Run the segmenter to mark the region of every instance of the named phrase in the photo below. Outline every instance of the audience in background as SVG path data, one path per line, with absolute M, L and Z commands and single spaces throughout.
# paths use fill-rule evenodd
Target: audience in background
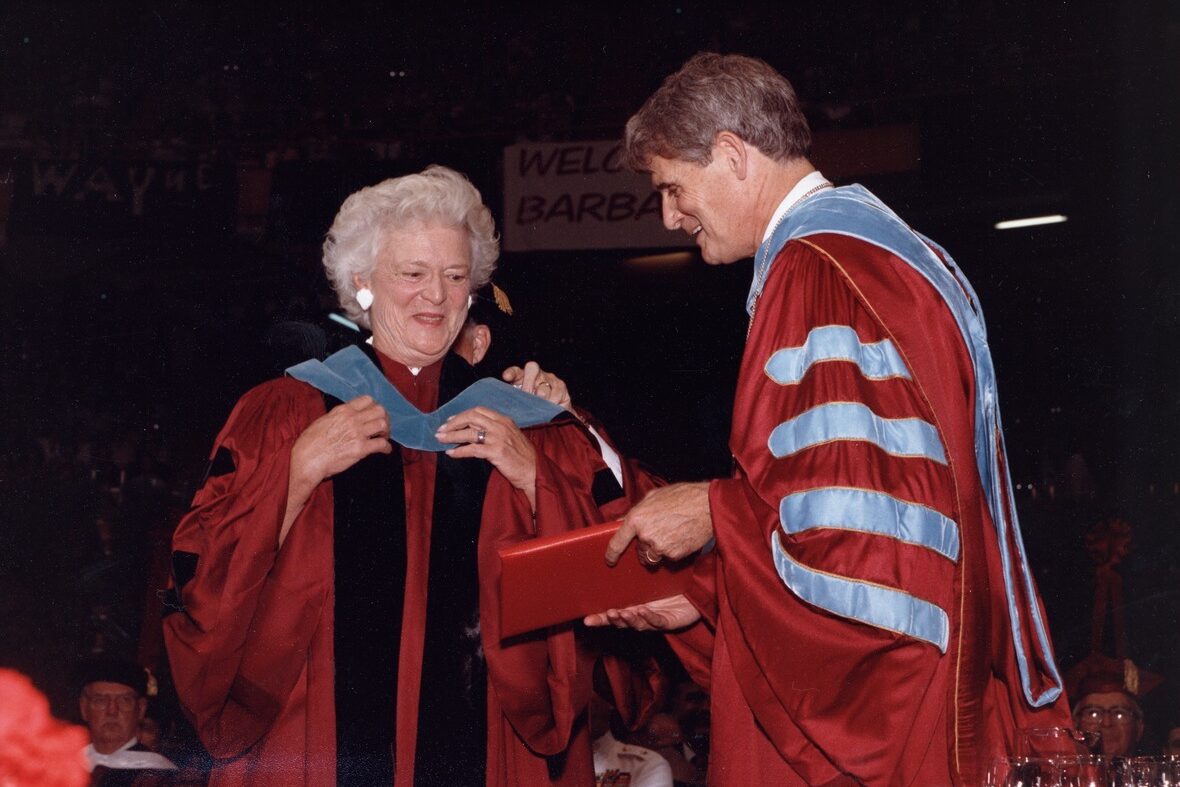
M 1167 732 L 1162 749 L 1164 754 L 1180 757 L 1180 724 L 1173 724 Z
M 497 109 L 492 132 L 536 139 L 568 137 L 572 119 L 585 121 L 603 113 L 604 99 L 614 99 L 610 80 L 600 80 L 597 96 L 576 94 L 542 83 L 546 41 L 542 33 L 517 33 L 503 71 L 509 78 L 489 93 L 465 86 L 441 110 L 426 99 L 421 71 L 362 86 L 329 78 L 320 26 L 293 22 L 274 34 L 309 63 L 292 64 L 278 57 L 255 63 L 216 62 L 182 91 L 160 91 L 145 83 L 144 50 L 125 46 L 123 60 L 79 70 L 75 62 L 44 60 L 32 45 L 4 54 L 11 73 L 0 130 L 4 151 L 49 160 L 86 156 L 181 161 L 213 156 L 230 147 L 241 159 L 272 170 L 279 162 L 333 158 L 405 160 L 431 151 L 436 138 L 471 129 L 489 104 Z M 61 335 L 36 322 L 13 289 L 3 298 L 9 382 L 0 384 L 9 405 L 0 445 L 0 522 L 0 638 L 29 665 L 35 654 L 126 651 L 137 641 L 143 601 L 163 584 L 142 581 L 144 527 L 170 529 L 171 521 L 156 521 L 160 494 L 184 508 L 199 474 L 169 471 L 167 452 L 156 421 L 131 412 L 130 402 L 149 403 L 150 393 L 119 389 L 126 402 L 104 402 L 98 412 L 80 406 L 70 382 L 82 378 L 91 390 L 113 390 L 112 380 L 141 380 L 143 369 L 126 369 L 84 346 L 73 352 L 74 376 L 54 372 Z M 10 777 L 20 784 L 70 784 L 55 777 L 11 776 L 13 748 L 6 734 L 23 734 L 51 723 L 48 706 L 27 680 L 14 700 L 19 674 L 0 672 L 0 784 Z M 176 340 L 126 332 L 122 310 L 116 322 L 96 332 L 130 345 L 159 366 L 188 366 L 205 348 L 178 350 Z M 1152 733 L 1150 745 L 1180 756 L 1180 726 L 1154 725 L 1142 716 L 1120 723 L 1113 708 L 1090 712 L 1089 727 L 1109 728 L 1108 740 Z M 695 766 L 708 748 L 708 706 L 685 715 L 673 701 L 667 709 L 679 725 L 682 759 Z M 180 43 L 158 33 L 163 20 L 154 9 L 140 12 L 129 33 L 159 53 L 175 46 L 218 48 L 207 29 Z M 1049 480 L 1090 503 L 1097 486 L 1079 453 L 1064 464 L 1054 458 Z M 85 303 L 107 297 L 107 281 L 65 284 L 75 309 L 88 321 Z M 53 610 L 35 630 L 24 630 L 9 609 Z M 6 726 L 2 719 L 32 702 L 38 696 L 40 716 Z M 26 416 L 23 399 L 54 415 L 42 425 Z M 239 331 L 245 353 L 255 337 L 231 316 L 224 331 Z M 82 729 L 62 727 L 38 740 L 48 747 Z M 297 84 L 274 93 L 275 77 L 295 72 Z M 1115 706 L 1139 707 L 1133 695 L 1116 691 Z M 111 51 L 110 42 L 88 34 L 84 45 Z M 179 322 L 184 343 L 196 336 L 191 319 Z M 176 720 L 162 718 L 166 748 Z M 851 81 L 888 80 L 863 71 Z M 1039 532 L 1054 533 L 1065 528 L 1050 521 Z M 158 604 L 147 612 L 158 631 Z M 185 453 L 183 439 L 175 444 L 177 460 Z M 44 771 L 69 769 L 64 759 Z M 252 256 L 242 270 L 260 268 Z M 204 442 L 192 453 L 203 460 Z M 1082 696 L 1069 695 L 1080 711 Z M 617 131 L 604 123 L 603 135 Z M 309 107 L 291 116 L 292 107 Z
M 649 721 L 634 737 L 634 742 L 651 750 L 663 757 L 670 765 L 674 785 L 703 785 L 705 781 L 705 771 L 696 767 L 685 757 L 684 748 L 685 744 L 681 728 L 675 717 L 669 713 L 656 713 Z
M 710 733 L 709 695 L 704 689 L 690 680 L 684 680 L 675 687 L 669 699 L 669 710 L 676 718 L 682 735 L 681 754 L 703 776 L 707 767 Z
M 676 786 L 694 787 L 705 784 L 708 758 L 709 724 L 709 695 L 699 686 L 686 678 L 677 682 L 669 693 L 664 712 L 655 714 L 634 737 L 634 742 L 656 751 L 669 763 Z
M 631 734 L 626 730 L 618 713 L 596 695 L 591 695 L 589 723 L 593 742 L 593 755 L 596 787 L 673 787 L 673 775 L 670 765 L 659 753 L 633 742 Z

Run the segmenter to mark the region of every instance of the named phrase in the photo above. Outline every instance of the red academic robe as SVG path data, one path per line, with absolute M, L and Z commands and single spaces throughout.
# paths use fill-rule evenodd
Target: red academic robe
M 177 692 L 201 739 L 217 763 L 210 784 L 333 785 L 336 779 L 333 662 L 333 484 L 319 484 L 279 549 L 278 534 L 285 511 L 291 446 L 308 425 L 326 411 L 322 394 L 304 383 L 285 377 L 254 388 L 239 401 L 215 442 L 213 471 L 173 536 L 173 550 L 193 561 L 176 580 L 180 611 L 164 618 L 165 636 Z M 590 745 L 582 724 L 593 659 L 568 627 L 505 647 L 489 637 L 488 627 L 498 616 L 493 548 L 528 536 L 535 525 L 526 500 L 495 472 L 489 481 L 479 542 L 484 645 L 489 668 L 488 784 L 548 784 L 546 755 L 566 752 L 567 766 L 555 783 L 588 784 L 582 762 L 590 762 Z M 412 784 L 425 619 L 434 455 L 402 449 L 405 457 L 407 568 L 397 706 L 397 784 Z M 579 426 L 569 422 L 528 431 L 538 445 L 538 534 L 602 521 L 617 513 L 618 500 L 599 511 L 590 493 L 594 474 L 605 466 Z M 426 411 L 437 406 L 436 368 L 421 371 L 426 391 L 417 390 L 407 372 L 382 360 L 385 373 L 416 406 Z M 608 658 L 607 671 L 632 707 L 653 699 L 653 686 Z M 631 496 L 650 488 L 650 482 L 628 469 Z
M 717 549 L 698 564 L 691 597 L 706 619 L 673 643 L 699 680 L 710 680 L 713 700 L 710 784 L 823 784 L 854 780 L 868 784 L 978 784 L 991 757 L 1010 750 L 1020 727 L 1070 726 L 1065 697 L 1040 710 L 1031 708 L 1022 696 L 1005 604 L 996 536 L 978 475 L 974 447 L 974 375 L 969 355 L 950 310 L 921 274 L 881 249 L 847 235 L 820 234 L 790 241 L 779 252 L 756 307 L 739 374 L 730 445 L 738 466 L 735 477 L 712 482 L 709 495 Z M 807 361 L 809 336 L 840 340 L 851 354 L 815 362 Z M 890 621 L 874 615 L 859 620 L 835 610 L 864 608 L 864 595 L 876 595 L 872 606 L 902 610 Z M 831 421 L 870 425 L 864 438 L 830 433 Z M 843 518 L 850 508 L 870 512 L 861 520 Z

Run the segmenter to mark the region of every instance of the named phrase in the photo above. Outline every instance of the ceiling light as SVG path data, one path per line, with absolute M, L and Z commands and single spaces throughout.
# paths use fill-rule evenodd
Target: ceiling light
M 1000 230 L 1021 228 L 1042 225 L 1060 223 L 1067 221 L 1067 216 L 1060 214 L 1053 214 L 1033 217 L 1000 221 L 995 224 L 995 229 Z

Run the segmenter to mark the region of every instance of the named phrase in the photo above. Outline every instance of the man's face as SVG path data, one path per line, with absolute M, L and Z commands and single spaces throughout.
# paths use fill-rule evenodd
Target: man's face
M 1097 731 L 1101 733 L 1101 753 L 1110 756 L 1129 756 L 1133 753 L 1143 731 L 1142 713 L 1135 702 L 1125 693 L 1116 691 L 1087 694 L 1080 702 L 1074 720 L 1083 731 Z
M 671 159 L 655 156 L 649 162 L 653 187 L 662 194 L 662 220 L 668 229 L 683 231 L 693 238 L 706 262 L 712 264 L 726 264 L 752 256 L 757 249 L 756 232 L 747 226 L 750 217 L 744 215 L 739 179 L 735 175 L 726 156 L 720 154 L 715 145 L 713 158 L 708 164 L 702 165 L 679 159 Z
M 80 701 L 81 714 L 90 731 L 91 741 L 99 753 L 107 754 L 116 750 L 136 735 L 139 723 L 146 711 L 147 702 L 130 687 L 120 683 L 97 681 L 89 684 L 84 688 Z
M 1180 756 L 1180 726 L 1171 728 L 1168 734 L 1164 747 L 1164 754 Z
M 682 718 L 691 713 L 709 710 L 709 696 L 700 686 L 691 682 L 681 682 L 676 688 L 670 702 L 670 709 L 678 718 Z
M 677 746 L 682 743 L 683 739 L 679 725 L 674 717 L 668 713 L 658 713 L 653 715 L 651 719 L 639 737 L 639 744 L 648 748 L 657 749 L 663 747 Z
M 669 702 L 669 709 L 675 714 L 684 735 L 689 737 L 697 735 L 708 735 L 709 729 L 709 695 L 695 683 L 687 682 L 678 684 Z

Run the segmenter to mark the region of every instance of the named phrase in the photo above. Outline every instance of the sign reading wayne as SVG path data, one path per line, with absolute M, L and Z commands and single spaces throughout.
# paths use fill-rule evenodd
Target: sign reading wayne
M 692 245 L 686 234 L 666 230 L 661 221 L 660 195 L 652 189 L 649 175 L 634 173 L 623 165 L 620 141 L 589 141 L 564 143 L 527 143 L 506 147 L 504 155 L 504 247 L 506 251 L 567 250 L 618 248 L 666 248 Z
M 95 161 L 29 160 L 17 166 L 10 229 L 23 233 L 81 237 L 107 237 L 227 232 L 235 228 L 236 184 L 232 165 L 225 162 L 180 162 L 109 160 Z

